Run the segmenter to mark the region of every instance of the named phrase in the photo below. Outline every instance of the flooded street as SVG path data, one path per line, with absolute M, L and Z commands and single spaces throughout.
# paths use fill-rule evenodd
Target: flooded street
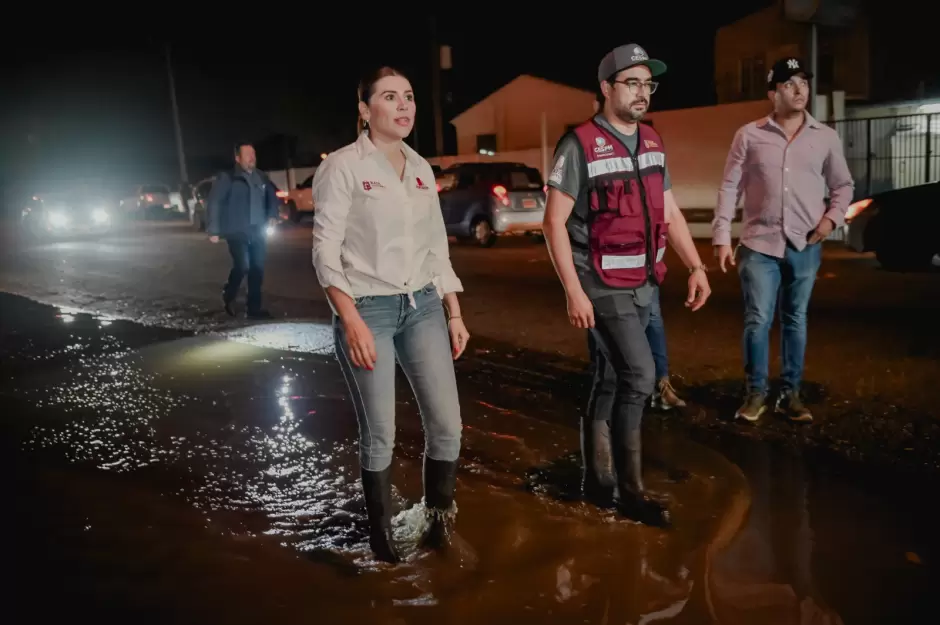
M 481 350 L 457 365 L 464 419 L 464 445 L 457 489 L 457 540 L 446 557 L 414 549 L 422 528 L 420 471 L 423 439 L 411 391 L 401 379 L 394 483 L 400 511 L 394 528 L 407 562 L 393 567 L 373 561 L 367 545 L 364 508 L 358 483 L 355 420 L 325 324 L 282 322 L 196 335 L 40 305 L 0 294 L 0 398 L 5 406 L 0 441 L 5 474 L 13 477 L 2 520 L 14 551 L 13 611 L 29 623 L 84 617 L 100 622 L 171 623 L 279 623 L 324 622 L 426 623 L 907 623 L 933 613 L 929 593 L 938 555 L 931 498 L 911 496 L 920 483 L 885 484 L 765 442 L 715 433 L 691 440 L 654 414 L 647 418 L 648 487 L 666 494 L 673 506 L 674 529 L 643 527 L 578 501 L 577 419 L 583 399 L 583 375 L 521 363 L 513 353 Z

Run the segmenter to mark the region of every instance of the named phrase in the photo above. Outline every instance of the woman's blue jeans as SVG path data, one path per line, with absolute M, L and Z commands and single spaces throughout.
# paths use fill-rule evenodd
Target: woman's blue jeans
M 357 299 L 356 306 L 362 318 L 374 336 L 377 359 L 373 370 L 355 368 L 350 359 L 343 325 L 334 316 L 334 333 L 337 356 L 352 397 L 359 424 L 360 462 L 363 469 L 380 472 L 391 464 L 395 438 L 395 376 L 397 360 L 409 381 L 416 397 L 425 432 L 425 452 L 428 457 L 441 461 L 457 461 L 460 452 L 462 423 L 449 335 L 441 299 L 432 284 L 413 294 L 415 307 L 411 306 L 408 295 L 372 296 Z

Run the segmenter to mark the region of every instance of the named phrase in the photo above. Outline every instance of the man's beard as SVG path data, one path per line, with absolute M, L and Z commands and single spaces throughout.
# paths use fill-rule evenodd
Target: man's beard
M 640 110 L 634 109 L 633 106 L 638 103 L 634 101 L 631 105 L 623 108 L 618 107 L 614 109 L 614 114 L 618 119 L 624 123 L 635 123 L 641 120 L 646 115 L 647 108 Z M 647 106 L 648 108 L 648 103 L 643 102 Z

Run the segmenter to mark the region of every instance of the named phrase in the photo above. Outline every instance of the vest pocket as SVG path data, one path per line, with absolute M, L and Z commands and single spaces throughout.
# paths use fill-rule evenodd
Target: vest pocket
M 648 205 L 652 209 L 658 211 L 664 210 L 664 179 L 662 175 L 655 173 L 642 178 L 645 188 Z

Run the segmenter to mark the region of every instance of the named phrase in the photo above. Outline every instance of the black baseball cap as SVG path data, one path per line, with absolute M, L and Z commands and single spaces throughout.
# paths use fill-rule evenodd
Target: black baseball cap
M 647 66 L 653 76 L 657 76 L 666 72 L 666 65 L 662 61 L 651 59 L 641 46 L 632 43 L 617 47 L 606 55 L 599 64 L 598 73 L 598 81 L 603 82 L 623 70 L 639 65 Z
M 777 84 L 786 82 L 796 75 L 802 75 L 807 79 L 811 79 L 813 75 L 801 59 L 794 57 L 785 57 L 775 62 L 768 74 L 768 91 L 774 91 Z

